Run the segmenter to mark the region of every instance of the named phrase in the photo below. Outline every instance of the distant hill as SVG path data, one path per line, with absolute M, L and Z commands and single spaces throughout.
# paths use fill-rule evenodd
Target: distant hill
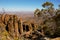
M 32 19 L 34 16 L 34 12 L 32 11 L 23 11 L 19 12 L 5 12 L 5 14 L 16 14 L 20 19 L 20 17 L 25 20 L 26 19 Z M 0 12 L 1 15 L 3 12 Z

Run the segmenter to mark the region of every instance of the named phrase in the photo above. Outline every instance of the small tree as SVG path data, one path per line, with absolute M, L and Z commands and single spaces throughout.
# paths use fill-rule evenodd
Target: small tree
M 36 9 L 34 13 L 35 18 L 36 17 L 39 17 L 41 13 L 42 12 L 38 9 Z
M 46 2 L 42 4 L 42 7 L 46 8 L 46 9 L 54 7 L 53 6 L 53 4 L 49 2 Z

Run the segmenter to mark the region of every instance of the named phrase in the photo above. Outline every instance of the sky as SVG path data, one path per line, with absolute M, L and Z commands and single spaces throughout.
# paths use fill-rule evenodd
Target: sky
M 1 12 L 3 7 L 5 10 L 6 11 L 33 11 L 37 8 L 40 9 L 44 8 L 42 6 L 42 4 L 46 2 L 46 1 L 51 2 L 54 4 L 54 8 L 58 8 L 59 3 L 60 5 L 60 0 L 0 0 L 0 10 Z

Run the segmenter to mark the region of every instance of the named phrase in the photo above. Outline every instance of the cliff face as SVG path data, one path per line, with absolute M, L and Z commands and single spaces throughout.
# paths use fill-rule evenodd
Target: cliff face
M 18 18 L 16 15 L 4 14 L 0 14 L 0 39 L 3 40 L 12 40 L 17 39 L 18 40 L 18 38 L 26 34 L 29 35 L 31 34 L 29 33 L 31 33 L 33 29 L 32 28 L 31 22 L 27 22 L 29 21 L 25 22 L 25 20 L 23 23 L 22 18 Z

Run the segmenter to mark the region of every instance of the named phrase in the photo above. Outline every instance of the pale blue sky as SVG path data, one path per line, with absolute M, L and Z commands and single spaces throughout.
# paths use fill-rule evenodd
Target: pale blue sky
M 60 5 L 60 0 L 0 0 L 0 11 L 1 11 L 3 7 L 6 11 L 33 11 L 37 8 L 42 9 L 42 6 L 41 6 L 44 2 L 49 1 L 47 2 L 52 2 L 53 3 L 55 8 L 58 8 L 59 3 Z

